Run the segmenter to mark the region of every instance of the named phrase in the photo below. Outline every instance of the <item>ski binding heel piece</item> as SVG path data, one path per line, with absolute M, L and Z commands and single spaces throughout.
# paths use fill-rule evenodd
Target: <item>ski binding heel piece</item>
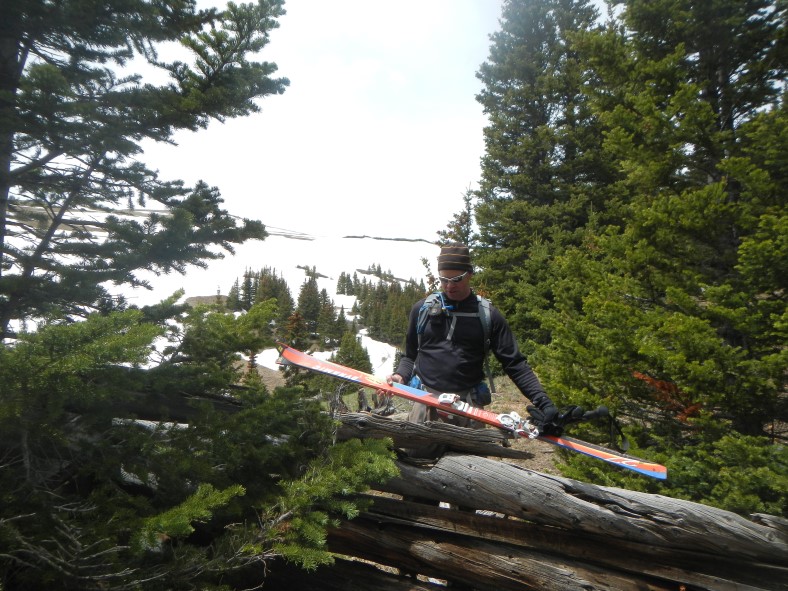
M 452 405 L 460 398 L 457 394 L 449 393 L 443 393 L 439 395 L 438 400 L 440 404 L 448 405 Z
M 506 427 L 510 429 L 518 436 L 524 436 L 533 439 L 539 436 L 539 430 L 526 419 L 523 419 L 517 412 L 513 411 L 512 412 L 498 415 L 498 420 Z

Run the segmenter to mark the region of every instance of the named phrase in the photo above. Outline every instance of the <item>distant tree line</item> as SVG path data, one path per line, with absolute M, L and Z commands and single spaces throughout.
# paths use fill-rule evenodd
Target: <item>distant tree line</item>
M 360 280 L 357 273 L 340 272 L 336 287 L 337 294 L 355 296 L 353 308 L 347 312 L 342 306 L 338 308 L 325 289 L 318 289 L 316 269 L 310 269 L 295 302 L 285 279 L 274 269 L 266 267 L 258 271 L 246 270 L 230 289 L 226 304 L 228 309 L 236 311 L 249 310 L 253 305 L 270 300 L 276 300 L 277 310 L 275 334 L 293 346 L 307 348 L 314 346 L 321 349 L 338 347 L 345 332 L 356 334 L 360 328 L 366 328 L 370 337 L 403 348 L 410 310 L 416 301 L 425 296 L 427 292 L 423 281 L 408 280 L 403 286 L 402 281 L 392 280 L 392 272 L 383 272 L 379 265 L 373 265 Z M 371 275 L 376 279 L 368 279 L 365 275 Z
M 321 276 L 314 267 L 304 269 L 307 277 L 301 287 L 295 305 L 286 281 L 274 269 L 267 267 L 257 271 L 246 270 L 242 278 L 236 280 L 230 290 L 225 305 L 228 310 L 247 312 L 264 303 L 274 305 L 276 319 L 270 328 L 273 337 L 301 350 L 316 350 L 336 349 L 330 360 L 367 372 L 373 371 L 369 354 L 360 342 L 359 330 L 364 327 L 370 337 L 403 349 L 409 314 L 414 303 L 425 295 L 425 283 L 411 280 L 402 285 L 390 272 L 382 272 L 380 265 L 374 265 L 364 272 L 365 277 L 359 279 L 357 273 L 340 272 L 336 288 L 337 294 L 355 296 L 350 321 L 343 307 L 337 308 L 324 289 L 318 291 L 317 278 Z M 350 385 L 340 383 L 329 377 L 286 370 L 288 386 L 300 386 L 320 392 L 335 403 L 339 402 L 337 395 L 351 389 Z M 250 352 L 251 363 L 254 364 L 254 353 Z
M 391 344 L 404 350 L 405 339 L 410 311 L 414 304 L 426 295 L 427 291 L 423 281 L 418 283 L 412 281 L 403 285 L 398 281 L 390 282 L 362 283 L 362 287 L 358 294 L 358 308 L 364 325 L 368 330 L 369 336 L 377 340 Z

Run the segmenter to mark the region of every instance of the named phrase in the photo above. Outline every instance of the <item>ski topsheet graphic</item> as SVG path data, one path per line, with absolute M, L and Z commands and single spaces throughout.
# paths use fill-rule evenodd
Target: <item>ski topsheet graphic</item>
M 364 372 L 328 361 L 319 359 L 280 343 L 280 365 L 291 365 L 332 376 L 367 387 L 378 389 L 405 399 L 434 407 L 448 413 L 465 417 L 508 431 L 519 437 L 535 438 L 654 478 L 662 480 L 667 479 L 667 471 L 664 466 L 626 455 L 592 444 L 568 437 L 548 435 L 540 435 L 537 428 L 526 419 L 521 417 L 515 412 L 500 414 L 474 407 L 463 401 L 455 394 L 435 394 L 398 383 L 388 384 L 385 380 Z

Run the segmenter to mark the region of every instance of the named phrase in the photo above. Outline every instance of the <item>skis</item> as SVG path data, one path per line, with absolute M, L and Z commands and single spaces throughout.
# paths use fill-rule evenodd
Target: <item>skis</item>
M 329 375 L 368 387 L 384 391 L 409 400 L 427 405 L 449 413 L 469 418 L 512 432 L 521 437 L 538 437 L 538 431 L 516 413 L 506 414 L 498 414 L 474 407 L 460 400 L 456 394 L 434 394 L 399 383 L 389 384 L 384 380 L 367 373 L 331 362 L 318 359 L 285 345 L 280 344 L 280 364 L 288 364 Z
M 461 416 L 487 424 L 509 432 L 519 437 L 535 438 L 569 450 L 584 454 L 662 481 L 667 478 L 667 471 L 664 466 L 626 455 L 620 454 L 606 448 L 571 438 L 548 435 L 540 435 L 538 429 L 526 419 L 522 418 L 515 412 L 500 414 L 474 407 L 463 401 L 455 394 L 434 394 L 399 383 L 389 384 L 384 380 L 367 373 L 331 362 L 318 359 L 280 343 L 280 358 L 277 362 L 283 365 L 291 365 L 332 376 L 367 387 L 374 388 L 414 402 L 422 403 L 448 413 Z

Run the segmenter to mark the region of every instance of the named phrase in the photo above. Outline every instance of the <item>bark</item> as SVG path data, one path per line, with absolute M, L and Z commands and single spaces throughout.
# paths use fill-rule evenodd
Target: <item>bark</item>
M 384 564 L 395 565 L 404 570 L 450 581 L 455 585 L 464 584 L 476 589 L 520 590 L 524 589 L 582 591 L 590 589 L 606 589 L 668 591 L 676 588 L 670 582 L 636 574 L 625 575 L 575 559 L 545 555 L 542 551 L 463 535 L 426 529 L 418 529 L 408 525 L 388 524 L 384 526 L 363 520 L 343 524 L 341 529 L 333 533 L 329 542 L 332 550 L 354 555 Z
M 388 437 L 393 440 L 395 447 L 413 447 L 436 443 L 445 445 L 452 450 L 487 456 L 523 459 L 529 459 L 534 456 L 530 452 L 509 448 L 510 437 L 505 433 L 497 429 L 469 429 L 441 422 L 433 422 L 419 424 L 383 417 L 368 413 L 346 413 L 338 417 L 342 424 L 337 434 L 338 440 L 346 440 L 352 438 L 379 438 Z
M 321 567 L 312 572 L 304 570 L 297 566 L 282 562 L 271 564 L 262 589 L 266 591 L 291 591 L 298 590 L 321 591 L 352 591 L 366 589 L 377 591 L 434 591 L 445 588 L 416 577 L 402 576 L 397 569 L 391 569 L 387 572 L 373 565 L 350 559 L 337 558 L 333 565 Z M 258 581 L 250 577 L 249 584 L 254 584 Z
M 442 457 L 430 470 L 401 463 L 401 476 L 386 483 L 384 487 L 388 492 L 424 497 L 498 512 L 546 525 L 665 548 L 702 551 L 760 561 L 788 567 L 788 528 L 757 523 L 730 512 L 679 499 L 609 487 L 597 486 L 556 476 L 543 474 L 502 462 L 471 456 L 452 454 Z

